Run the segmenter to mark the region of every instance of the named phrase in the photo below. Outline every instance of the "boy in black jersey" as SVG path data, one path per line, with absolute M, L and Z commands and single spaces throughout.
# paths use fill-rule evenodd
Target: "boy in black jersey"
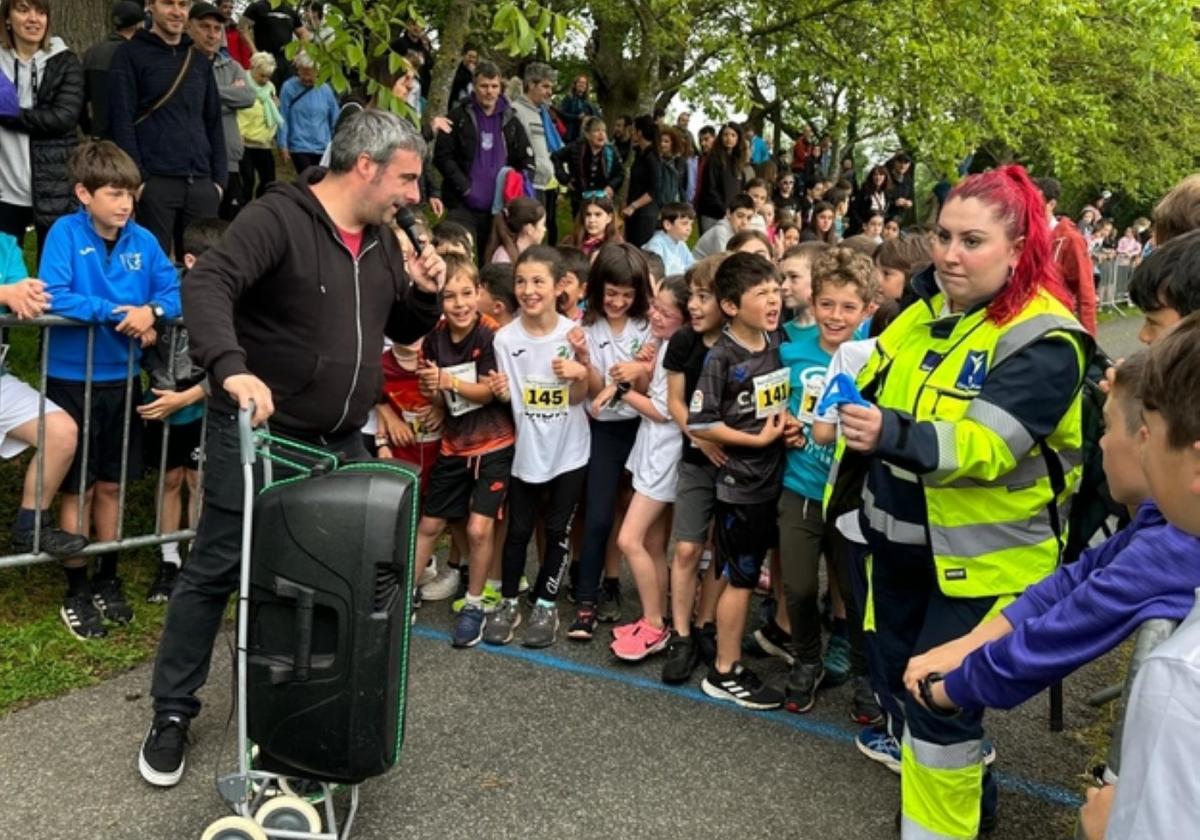
M 707 357 L 689 407 L 688 430 L 697 438 L 723 445 L 727 459 L 716 475 L 715 537 L 721 570 L 728 582 L 717 604 L 717 656 L 701 686 L 707 695 L 760 711 L 781 706 L 783 693 L 762 683 L 756 675 L 737 661 L 750 600 L 765 556 L 777 543 L 777 506 L 784 463 L 783 432 L 789 393 L 789 371 L 780 364 L 777 329 L 782 307 L 779 277 L 774 265 L 758 254 L 737 253 L 727 257 L 718 270 L 715 282 L 717 298 L 729 321 Z

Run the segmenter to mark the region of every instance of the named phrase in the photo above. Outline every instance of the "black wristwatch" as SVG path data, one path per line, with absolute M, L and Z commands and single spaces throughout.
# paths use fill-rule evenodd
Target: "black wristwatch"
M 615 384 L 615 391 L 608 403 L 606 407 L 613 408 L 617 406 L 631 389 L 632 385 L 628 382 L 620 382 Z
M 935 715 L 943 717 L 955 717 L 961 710 L 957 707 L 947 708 L 939 705 L 934 701 L 932 684 L 943 681 L 944 677 L 941 673 L 933 672 L 920 680 L 918 686 L 922 701 L 928 710 Z
M 162 321 L 165 317 L 165 310 L 163 306 L 156 302 L 153 301 L 148 304 L 156 321 Z

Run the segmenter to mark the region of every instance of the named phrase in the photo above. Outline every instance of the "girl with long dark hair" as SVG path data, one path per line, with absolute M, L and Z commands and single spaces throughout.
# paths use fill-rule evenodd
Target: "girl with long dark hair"
M 728 123 L 722 127 L 711 149 L 700 165 L 696 206 L 701 235 L 725 217 L 726 210 L 733 197 L 742 191 L 742 171 L 745 158 L 742 131 L 735 123 Z

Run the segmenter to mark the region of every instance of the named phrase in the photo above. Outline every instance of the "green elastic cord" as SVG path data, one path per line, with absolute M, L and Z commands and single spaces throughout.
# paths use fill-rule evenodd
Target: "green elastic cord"
M 413 500 L 410 506 L 409 525 L 409 547 L 407 559 L 406 581 L 408 584 L 404 593 L 403 629 L 400 656 L 401 685 L 405 687 L 405 692 L 398 694 L 399 704 L 397 714 L 399 722 L 395 746 L 396 760 L 400 757 L 405 731 L 405 716 L 403 712 L 403 702 L 407 686 L 411 623 L 412 601 L 411 583 L 414 577 L 415 549 L 415 541 L 417 526 L 417 513 L 420 508 L 420 477 L 416 472 L 393 463 L 376 462 L 372 463 L 354 463 L 343 465 L 339 471 L 366 471 L 370 472 L 389 471 L 408 477 L 412 483 Z

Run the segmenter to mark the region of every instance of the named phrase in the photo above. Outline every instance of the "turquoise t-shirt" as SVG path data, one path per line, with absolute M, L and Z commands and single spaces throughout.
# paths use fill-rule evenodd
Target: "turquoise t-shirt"
M 831 355 L 822 348 L 819 341 L 819 328 L 815 325 L 798 327 L 789 322 L 784 328 L 788 340 L 780 346 L 781 363 L 790 368 L 790 413 L 800 420 L 807 443 L 802 449 L 788 448 L 783 483 L 786 488 L 803 497 L 814 500 L 822 500 L 835 449 L 832 445 L 821 446 L 812 442 L 811 431 L 816 407 L 824 390 L 824 382 Z

